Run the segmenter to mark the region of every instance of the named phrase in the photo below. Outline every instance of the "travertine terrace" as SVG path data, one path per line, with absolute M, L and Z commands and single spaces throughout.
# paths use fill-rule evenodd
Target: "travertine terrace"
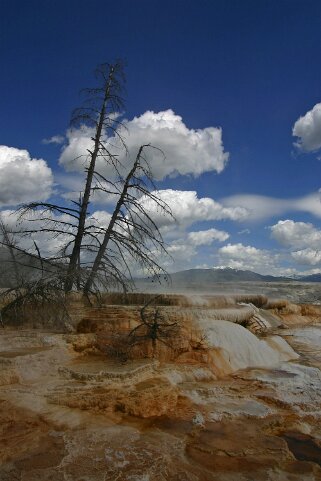
M 5 327 L 0 333 L 0 397 L 1 415 L 0 431 L 1 481 L 217 481 L 305 481 L 321 480 L 321 310 L 319 306 L 294 304 L 287 301 L 270 301 L 264 295 L 254 296 L 164 296 L 158 300 L 160 310 L 166 318 L 180 325 L 169 345 L 158 341 L 154 346 L 147 340 L 136 345 L 122 357 L 123 342 L 129 332 L 140 323 L 139 314 L 145 296 L 132 296 L 125 306 L 119 295 L 105 298 L 105 304 L 99 307 L 84 307 L 77 298 L 70 302 L 71 325 L 68 333 L 59 333 L 45 327 L 34 329 L 24 325 L 18 329 L 12 326 Z

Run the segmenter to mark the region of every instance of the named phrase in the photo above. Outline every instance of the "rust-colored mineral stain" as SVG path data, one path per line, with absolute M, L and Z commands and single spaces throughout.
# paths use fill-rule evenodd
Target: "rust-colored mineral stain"
M 181 319 L 185 324 L 174 348 L 142 349 L 141 345 L 125 363 L 107 356 L 104 343 L 112 329 L 130 330 L 135 324 L 142 295 L 137 295 L 134 306 L 121 305 L 88 310 L 83 328 L 91 327 L 88 334 L 50 334 L 50 348 L 32 347 L 42 342 L 40 332 L 29 330 L 23 338 L 17 330 L 0 338 L 0 360 L 3 385 L 0 390 L 0 479 L 32 481 L 38 480 L 105 481 L 228 481 L 245 480 L 265 481 L 272 478 L 296 481 L 321 479 L 321 427 L 319 423 L 321 373 L 307 366 L 313 352 L 306 348 L 306 356 L 292 364 L 286 362 L 268 367 L 249 366 L 246 370 L 235 371 L 229 360 L 232 343 L 214 349 L 206 345 L 206 337 L 199 337 L 194 327 L 200 325 L 200 317 L 206 315 L 206 309 L 223 309 L 226 317 L 230 305 L 239 312 L 235 302 L 252 302 L 260 307 L 267 301 L 260 297 L 236 297 L 206 298 L 206 304 L 196 310 L 191 303 L 169 297 L 162 299 L 163 306 L 173 317 L 181 306 L 185 307 Z M 289 323 L 302 321 L 303 326 L 309 321 L 302 316 L 316 317 L 320 310 L 278 302 L 269 307 Z M 214 313 L 208 324 L 217 323 Z M 300 426 L 308 432 L 310 436 L 300 433 Z

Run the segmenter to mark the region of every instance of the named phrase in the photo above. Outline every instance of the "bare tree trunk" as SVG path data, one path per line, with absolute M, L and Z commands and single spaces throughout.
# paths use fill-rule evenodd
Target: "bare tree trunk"
M 113 81 L 114 67 L 111 65 L 108 82 L 106 86 L 105 93 L 94 140 L 94 151 L 89 151 L 90 157 L 90 163 L 88 168 L 84 193 L 80 207 L 79 220 L 72 252 L 70 258 L 64 289 L 66 293 L 71 291 L 78 275 L 78 261 L 80 258 L 80 254 L 82 242 L 85 232 L 85 225 L 88 209 L 96 163 L 97 157 L 99 152 L 107 106 L 110 94 L 110 89 Z
M 142 145 L 139 149 L 134 164 L 132 168 L 128 174 L 125 180 L 122 192 L 119 198 L 112 216 L 108 226 L 105 232 L 103 241 L 99 248 L 88 278 L 84 287 L 84 295 L 88 296 L 101 264 L 103 257 L 105 253 L 116 223 L 119 214 L 124 204 L 125 199 L 130 185 L 130 182 L 134 175 L 139 164 L 141 155 L 143 150 L 148 145 Z
M 10 238 L 9 232 L 8 232 L 7 228 L 4 223 L 0 219 L 0 230 L 2 234 L 4 242 L 4 244 L 8 249 L 12 264 L 13 267 L 16 286 L 20 285 L 20 279 L 19 272 L 17 264 L 17 262 L 14 251 L 14 243 L 15 245 L 13 238 Z

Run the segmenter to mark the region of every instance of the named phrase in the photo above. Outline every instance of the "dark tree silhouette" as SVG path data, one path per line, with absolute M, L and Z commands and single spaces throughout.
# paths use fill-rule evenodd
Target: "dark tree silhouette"
M 129 334 L 129 343 L 132 347 L 137 344 L 142 344 L 149 340 L 152 342 L 152 347 L 155 354 L 155 352 L 157 341 L 162 343 L 173 350 L 174 348 L 172 344 L 174 339 L 177 339 L 179 328 L 179 322 L 169 322 L 163 315 L 159 307 L 156 307 L 152 310 L 148 311 L 148 309 L 152 303 L 155 303 L 160 296 L 157 296 L 149 300 L 140 310 L 141 323 L 132 330 Z
M 102 240 L 99 244 L 94 261 L 84 287 L 84 294 L 89 294 L 96 280 L 100 278 L 99 273 L 110 273 L 125 289 L 127 280 L 131 275 L 130 262 L 133 260 L 138 262 L 148 274 L 157 277 L 165 273 L 153 252 L 167 254 L 166 247 L 158 227 L 152 218 L 145 204 L 150 202 L 154 204 L 154 208 L 160 211 L 167 216 L 172 216 L 169 206 L 157 195 L 157 191 L 149 189 L 154 188 L 152 176 L 147 159 L 143 152 L 154 147 L 148 144 L 140 146 L 133 165 L 126 177 L 122 177 L 116 182 L 103 178 L 104 185 L 110 187 L 98 187 L 102 190 L 110 192 L 110 188 L 118 194 L 116 205 L 107 228 L 103 233 Z
M 85 225 L 88 212 L 89 201 L 92 191 L 96 162 L 99 157 L 104 159 L 107 163 L 111 163 L 116 167 L 117 158 L 111 153 L 108 143 L 104 142 L 104 134 L 117 133 L 115 125 L 116 121 L 114 114 L 122 108 L 123 104 L 121 96 L 124 81 L 123 64 L 118 60 L 115 64 L 104 64 L 97 68 L 96 75 L 100 81 L 100 87 L 85 90 L 87 96 L 86 105 L 80 108 L 75 110 L 72 123 L 78 125 L 79 123 L 95 127 L 95 134 L 92 139 L 93 143 L 93 148 L 86 153 L 89 161 L 88 163 L 85 186 L 83 194 L 79 203 L 79 213 L 77 230 L 74 240 L 69 262 L 65 285 L 65 292 L 69 292 L 73 287 L 74 283 L 80 281 L 77 278 L 78 267 L 80 262 L 81 248 L 83 239 L 86 233 L 86 229 Z M 122 140 L 121 136 L 118 133 L 118 137 Z
M 64 279 L 62 288 L 66 294 L 75 288 L 83 291 L 86 296 L 104 287 L 109 287 L 116 284 L 126 290 L 131 279 L 132 266 L 140 265 L 146 275 L 150 275 L 157 278 L 166 273 L 158 259 L 160 254 L 167 255 L 166 247 L 159 228 L 153 220 L 150 207 L 165 216 L 172 216 L 170 208 L 157 193 L 147 156 L 148 150 L 157 148 L 148 144 L 139 146 L 135 156 L 130 158 L 123 135 L 124 127 L 119 119 L 118 113 L 123 107 L 122 93 L 124 88 L 124 76 L 122 63 L 118 61 L 113 64 L 103 64 L 96 69 L 98 87 L 84 90 L 86 98 L 82 107 L 75 110 L 72 117 L 72 126 L 87 126 L 93 130 L 92 145 L 83 155 L 85 163 L 85 174 L 84 189 L 81 193 L 78 201 L 71 201 L 74 205 L 61 205 L 44 202 L 34 202 L 23 206 L 19 209 L 20 217 L 29 219 L 31 223 L 30 229 L 23 229 L 23 235 L 32 235 L 41 232 L 46 232 L 60 240 L 60 249 L 48 259 L 60 268 L 59 278 Z M 91 196 L 96 190 L 114 199 L 114 208 L 107 227 L 100 226 L 97 220 L 90 216 L 89 207 Z M 49 258 L 43 258 L 36 243 L 37 256 L 44 262 Z M 104 175 L 106 164 L 111 172 L 110 178 Z M 124 162 L 119 161 L 120 154 L 125 158 Z M 34 220 L 36 227 L 31 227 Z
M 20 282 L 20 275 L 17 263 L 16 252 L 16 243 L 14 237 L 6 225 L 0 217 L 0 239 L 1 243 L 8 253 L 10 258 L 4 262 L 2 260 L 2 272 L 1 277 L 6 277 L 6 270 L 8 271 L 9 277 L 8 281 L 10 282 L 10 274 L 13 273 L 13 281 L 17 286 Z M 5 265 L 7 265 L 7 269 L 5 269 Z

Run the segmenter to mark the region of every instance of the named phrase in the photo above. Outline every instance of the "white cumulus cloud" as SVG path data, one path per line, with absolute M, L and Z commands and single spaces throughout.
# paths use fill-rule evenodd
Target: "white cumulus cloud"
M 52 192 L 53 180 L 53 175 L 45 160 L 32 158 L 27 150 L 19 149 L 2 145 L 0 148 L 0 206 L 10 205 L 14 205 L 25 202 L 46 200 Z
M 289 248 L 290 250 L 289 254 L 294 261 L 301 265 L 312 266 L 321 265 L 321 253 L 320 249 L 321 243 L 321 230 L 317 229 L 312 223 L 296 222 L 292 220 L 283 220 L 272 226 L 271 227 L 271 236 L 281 244 Z M 298 250 L 290 252 L 293 248 Z
M 310 248 L 306 248 L 306 249 L 295 251 L 297 252 L 292 252 L 291 254 L 294 260 L 299 264 L 313 266 L 321 264 L 321 250 L 318 250 Z
M 59 160 L 59 163 L 68 171 L 78 171 L 83 172 L 87 164 L 88 150 L 92 150 L 94 143 L 92 139 L 94 135 L 94 128 L 83 126 L 78 129 L 69 129 L 66 133 L 67 145 L 63 147 Z
M 43 257 L 55 257 L 60 254 L 61 250 L 73 240 L 72 233 L 74 233 L 76 228 L 76 223 L 74 219 L 67 214 L 58 214 L 50 213 L 42 209 L 34 212 L 30 211 L 21 218 L 17 211 L 8 209 L 0 211 L 0 219 L 4 224 L 7 230 L 12 233 L 16 244 L 18 247 L 31 253 L 37 255 L 34 243 L 35 241 Z M 95 234 L 97 238 L 101 240 L 104 231 L 108 226 L 111 216 L 107 211 L 94 211 L 86 220 L 87 225 L 91 227 L 91 232 Z M 56 227 L 52 222 L 62 222 L 66 223 L 64 228 L 60 234 L 51 232 L 50 229 Z M 88 244 L 93 239 L 88 239 Z M 29 234 L 26 235 L 27 230 Z
M 294 144 L 300 149 L 307 152 L 316 151 L 321 148 L 321 103 L 317 103 L 314 107 L 303 116 L 298 119 L 295 123 L 293 127 L 293 136 L 298 137 L 298 141 Z
M 305 247 L 309 246 L 311 248 L 321 246 L 321 230 L 316 229 L 311 223 L 300 222 L 296 222 L 292 220 L 286 219 L 288 220 L 281 220 L 276 224 L 270 227 L 271 231 L 271 237 L 278 241 L 281 244 L 288 247 L 297 248 Z
M 246 246 L 240 243 L 234 244 L 229 243 L 218 250 L 220 256 L 225 259 L 234 261 L 242 263 L 242 265 L 246 265 L 253 264 L 251 265 L 260 264 L 265 260 L 271 260 L 271 255 L 268 251 L 259 249 L 253 246 Z
M 215 171 L 219 173 L 223 170 L 228 160 L 229 154 L 224 152 L 222 140 L 222 129 L 214 127 L 209 127 L 202 129 L 188 129 L 181 117 L 170 110 L 157 113 L 149 110 L 139 117 L 136 117 L 127 123 L 129 134 L 127 141 L 129 150 L 135 150 L 142 144 L 150 143 L 155 146 L 163 150 L 166 157 L 163 161 L 156 151 L 152 151 L 150 155 L 150 159 L 152 170 L 156 178 L 160 180 L 169 175 L 183 174 L 181 175 L 191 174 L 198 176 L 204 172 Z
M 218 230 L 212 227 L 211 229 L 199 231 L 189 232 L 187 236 L 188 243 L 189 241 L 193 246 L 210 245 L 215 241 L 223 242 L 229 238 L 229 234 L 227 232 Z
M 181 117 L 170 109 L 162 112 L 148 111 L 132 120 L 124 122 L 126 129 L 121 132 L 127 145 L 130 160 L 134 158 L 141 144 L 150 144 L 162 150 L 166 157 L 158 150 L 150 148 L 145 152 L 155 179 L 162 180 L 167 176 L 188 175 L 198 176 L 205 172 L 215 171 L 219 174 L 225 167 L 230 155 L 224 151 L 221 128 L 209 127 L 202 129 L 189 129 L 184 123 Z M 72 171 L 83 170 L 86 163 L 86 157 L 88 150 L 93 148 L 93 129 L 83 126 L 81 129 L 67 131 L 67 137 L 68 143 L 62 152 L 59 161 L 67 170 Z M 111 138 L 110 143 L 110 151 L 117 155 L 121 162 L 126 163 L 125 154 L 116 138 Z M 109 176 L 113 174 L 113 170 L 100 158 L 96 169 Z M 104 134 L 104 141 L 108 140 Z
M 167 250 L 171 257 L 172 258 L 166 260 L 166 267 L 173 271 L 192 267 L 191 263 L 197 255 L 202 255 L 202 247 L 211 245 L 215 241 L 222 242 L 229 238 L 229 233 L 212 228 L 210 229 L 186 233 L 183 237 L 176 239 L 169 243 Z
M 57 256 L 59 252 L 71 239 L 70 232 L 72 231 L 67 226 L 64 233 L 59 235 L 55 235 L 47 230 L 51 225 L 46 219 L 68 222 L 73 222 L 69 215 L 61 215 L 57 216 L 42 210 L 35 212 L 30 212 L 21 218 L 19 214 L 15 211 L 7 209 L 0 212 L 0 218 L 9 232 L 12 232 L 16 246 L 34 255 L 38 255 L 34 243 L 35 241 L 43 257 L 53 257 Z M 26 236 L 26 232 L 34 231 Z
M 230 243 L 218 249 L 218 265 L 241 270 L 250 270 L 261 274 L 284 275 L 289 275 L 289 270 L 279 266 L 280 256 L 264 249 L 259 249 L 253 246 L 246 246 L 241 243 L 233 244 Z
M 158 207 L 156 203 L 149 198 L 145 197 L 141 198 L 140 202 L 149 213 L 159 227 L 176 224 L 181 225 L 185 227 L 197 221 L 204 221 L 228 219 L 236 221 L 246 218 L 247 214 L 247 210 L 241 207 L 225 207 L 211 198 L 198 198 L 196 191 L 182 191 L 170 189 L 166 189 L 153 192 L 157 197 L 168 204 L 173 214 L 173 219 L 165 215 Z
M 196 256 L 197 252 L 193 246 L 188 244 L 180 243 L 172 243 L 167 250 L 171 257 L 171 259 L 166 260 L 166 267 L 170 267 L 171 270 L 175 270 L 178 268 L 183 268 L 188 266 L 194 256 Z

